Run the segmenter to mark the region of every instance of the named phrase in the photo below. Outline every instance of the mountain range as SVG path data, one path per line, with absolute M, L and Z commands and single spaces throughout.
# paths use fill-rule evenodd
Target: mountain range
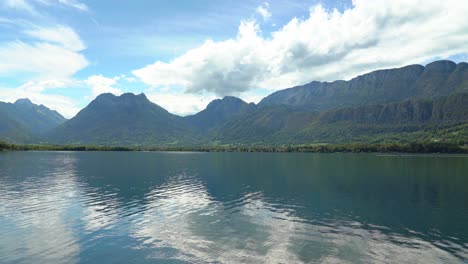
M 33 104 L 29 99 L 20 99 L 13 103 L 8 103 L 0 102 L 0 139 L 7 140 L 6 141 L 28 143 L 37 142 L 46 135 L 44 134 L 50 131 L 67 120 L 62 115 L 55 111 L 50 109 L 43 105 L 39 105 Z
M 69 121 L 56 112 L 41 105 L 35 105 L 25 98 L 12 104 L 0 103 L 0 139 L 22 143 L 78 144 L 152 146 L 180 145 L 184 146 L 199 145 L 248 144 L 277 145 L 282 144 L 371 142 L 395 142 L 420 140 L 443 141 L 454 141 L 465 145 L 468 139 L 468 64 L 449 61 L 436 61 L 425 66 L 413 65 L 395 69 L 378 70 L 354 78 L 348 81 L 320 82 L 315 81 L 307 84 L 278 91 L 264 98 L 257 104 L 249 104 L 238 98 L 230 96 L 214 100 L 202 111 L 193 115 L 183 117 L 172 114 L 148 100 L 144 94 L 137 95 L 129 93 L 118 96 L 111 94 L 101 94 Z

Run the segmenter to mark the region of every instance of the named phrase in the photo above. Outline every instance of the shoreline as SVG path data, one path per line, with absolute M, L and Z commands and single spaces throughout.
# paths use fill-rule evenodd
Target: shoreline
M 278 146 L 256 145 L 236 145 L 214 146 L 155 146 L 151 147 L 133 146 L 108 146 L 86 145 L 68 145 L 14 144 L 0 142 L 0 151 L 119 151 L 132 152 L 141 151 L 154 152 L 158 151 L 175 152 L 250 152 L 273 153 L 364 153 L 401 154 L 468 154 L 468 147 L 459 145 L 452 143 L 426 142 L 396 143 L 377 144 L 371 143 L 322 144 L 283 145 Z

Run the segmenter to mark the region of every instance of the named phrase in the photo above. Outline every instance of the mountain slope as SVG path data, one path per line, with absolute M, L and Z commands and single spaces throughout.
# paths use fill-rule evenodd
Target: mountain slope
M 0 140 L 5 141 L 16 143 L 21 143 L 28 142 L 35 139 L 34 136 L 30 130 L 22 125 L 16 120 L 11 117 L 7 114 L 4 111 L 0 110 Z M 1 104 L 0 107 L 1 109 Z
M 54 143 L 79 144 L 133 145 L 140 145 L 149 144 L 153 145 L 177 143 L 184 140 L 184 138 L 190 135 L 190 130 L 180 117 L 171 114 L 164 109 L 148 100 L 144 94 L 136 95 L 129 93 L 117 96 L 110 94 L 103 94 L 99 96 L 73 118 L 58 127 L 48 134 L 48 141 Z
M 214 142 L 225 143 L 275 143 L 278 139 L 292 135 L 303 129 L 305 125 L 313 121 L 317 114 L 295 110 L 289 107 L 288 106 L 272 106 L 259 108 L 251 112 L 237 117 L 225 123 L 214 131 L 212 136 Z
M 144 94 L 137 95 L 127 94 L 118 97 L 111 94 L 100 95 L 75 117 L 61 125 L 48 134 L 48 142 L 66 144 L 137 145 L 154 145 L 245 144 L 338 143 L 357 142 L 379 142 L 413 140 L 454 140 L 458 142 L 468 142 L 468 135 L 466 128 L 468 121 L 468 63 L 456 64 L 450 61 L 437 61 L 424 66 L 412 65 L 396 69 L 380 70 L 359 76 L 349 81 L 317 82 L 276 92 L 262 100 L 258 106 L 246 103 L 240 99 L 232 97 L 214 100 L 202 111 L 192 116 L 180 117 L 172 114 L 148 100 Z M 22 124 L 11 125 L 11 131 L 21 129 Z
M 294 143 L 340 143 L 360 141 L 395 141 L 404 140 L 401 135 L 411 133 L 421 137 L 427 137 L 431 132 L 435 135 L 438 130 L 456 127 L 468 123 L 468 93 L 463 92 L 432 99 L 411 100 L 394 103 L 365 105 L 338 109 L 314 113 L 306 111 L 295 110 L 286 106 L 269 106 L 258 109 L 253 113 L 239 117 L 226 123 L 217 130 L 214 140 L 222 144 L 233 143 L 289 144 Z M 463 125 L 460 132 L 463 138 L 454 133 L 450 139 L 463 140 L 468 142 L 467 133 L 462 130 L 466 129 Z
M 369 105 L 328 111 L 320 114 L 317 119 L 302 130 L 296 136 L 297 142 L 345 143 L 350 142 L 386 142 L 424 140 L 451 141 L 468 142 L 466 127 L 468 120 L 468 93 L 461 92 L 447 96 L 430 99 L 405 101 L 396 103 Z
M 208 104 L 206 108 L 195 115 L 187 116 L 184 119 L 191 125 L 201 130 L 205 130 L 205 131 L 222 124 L 238 115 L 240 115 L 251 111 L 255 109 L 255 104 L 249 104 L 238 98 L 230 96 L 226 96 L 225 98 L 219 99 L 214 100 Z
M 420 100 L 406 101 L 395 103 L 367 105 L 350 108 L 346 108 L 334 110 L 322 113 L 319 118 L 321 123 L 334 123 L 344 121 L 355 123 L 380 124 L 388 124 L 411 123 L 416 124 L 432 122 L 462 122 L 468 120 L 468 93 L 456 93 L 446 97 L 439 97 L 432 100 Z
M 456 64 L 451 61 L 436 61 L 425 66 L 417 65 L 412 65 L 396 69 L 380 70 L 359 76 L 348 81 L 320 82 L 312 82 L 308 84 L 279 91 L 272 94 L 263 99 L 258 106 L 286 105 L 311 111 L 323 111 L 332 109 L 348 107 L 360 105 L 395 102 L 411 99 L 430 99 L 435 97 L 448 95 L 454 92 L 464 91 L 468 90 L 468 63 L 462 63 Z
M 43 105 L 39 105 L 33 104 L 29 99 L 18 99 L 14 104 L 0 102 L 0 138 L 15 142 L 28 142 L 35 140 L 44 133 L 66 121 L 66 119 L 57 112 L 48 108 Z

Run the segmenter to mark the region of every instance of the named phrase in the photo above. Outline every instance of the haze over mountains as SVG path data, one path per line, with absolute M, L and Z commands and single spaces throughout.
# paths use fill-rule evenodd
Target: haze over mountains
M 100 95 L 74 117 L 69 120 L 43 106 L 37 106 L 25 100 L 20 100 L 14 104 L 1 103 L 0 108 L 0 139 L 21 143 L 86 144 L 111 145 L 187 145 L 222 144 L 277 144 L 363 142 L 388 142 L 397 141 L 430 140 L 468 142 L 468 64 L 448 61 L 437 61 L 424 66 L 412 65 L 396 69 L 379 70 L 345 81 L 323 82 L 312 82 L 305 85 L 278 91 L 266 97 L 257 105 L 247 103 L 238 98 L 229 96 L 212 101 L 204 110 L 191 116 L 181 117 L 170 113 L 161 107 L 149 101 L 144 94 L 135 95 L 129 93 L 118 96 L 107 94 Z

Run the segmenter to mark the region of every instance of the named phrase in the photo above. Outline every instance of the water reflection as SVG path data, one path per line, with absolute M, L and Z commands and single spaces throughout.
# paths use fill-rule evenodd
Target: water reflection
M 0 262 L 39 263 L 102 263 L 106 262 L 147 263 L 161 262 L 236 263 L 461 263 L 468 258 L 468 234 L 466 224 L 468 214 L 466 186 L 468 166 L 465 158 L 440 160 L 430 157 L 413 160 L 406 157 L 378 157 L 370 155 L 307 155 L 285 154 L 278 155 L 237 153 L 204 154 L 182 153 L 34 153 L 0 153 Z
M 133 235 L 145 244 L 157 249 L 172 248 L 176 251 L 154 253 L 159 259 L 163 253 L 166 258 L 185 260 L 185 261 L 234 263 L 245 262 L 265 262 L 273 260 L 280 262 L 293 262 L 298 257 L 288 250 L 288 228 L 295 223 L 275 219 L 275 213 L 262 206 L 261 193 L 249 194 L 237 200 L 226 203 L 214 200 L 208 193 L 205 186 L 196 178 L 185 175 L 178 175 L 149 193 L 148 197 L 150 201 L 148 209 L 142 213 L 141 219 L 136 220 L 133 224 Z M 286 215 L 281 215 L 285 220 Z
M 115 197 L 117 197 L 115 193 L 100 194 L 96 192 L 93 192 L 88 190 L 87 194 L 86 192 L 87 199 L 83 210 L 81 220 L 83 221 L 86 231 L 91 232 L 99 230 L 110 229 L 114 226 L 118 217 L 119 213 L 119 204 Z
M 132 235 L 139 240 L 155 249 L 154 257 L 206 263 L 216 262 L 225 263 L 372 263 L 380 262 L 385 263 L 461 263 L 459 258 L 416 236 L 412 237 L 393 233 L 387 227 L 366 225 L 359 222 L 319 218 L 306 220 L 297 216 L 293 208 L 282 205 L 281 208 L 264 200 L 261 192 L 249 193 L 238 199 L 226 202 L 217 201 L 210 197 L 202 183 L 186 175 L 180 175 L 152 191 L 148 196 L 150 201 L 149 209 L 142 213 L 141 219 L 134 221 Z M 462 259 L 468 251 L 459 245 Z M 168 252 L 166 248 L 177 249 Z
M 77 195 L 77 185 L 74 175 L 74 166 L 75 160 L 72 155 L 57 155 L 45 160 L 33 160 L 25 159 L 20 155 L 15 155 L 10 159 L 2 162 L 20 163 L 22 167 L 12 168 L 18 172 L 18 178 L 10 178 L 0 177 L 0 228 L 1 232 L 0 241 L 0 256 L 2 256 L 2 262 L 21 262 L 26 263 L 32 260 L 36 263 L 74 263 L 80 250 L 80 246 L 74 233 L 68 224 L 69 213 L 74 210 L 72 204 Z M 36 168 L 41 167 L 47 170 L 37 175 L 35 170 L 30 170 L 26 168 Z

